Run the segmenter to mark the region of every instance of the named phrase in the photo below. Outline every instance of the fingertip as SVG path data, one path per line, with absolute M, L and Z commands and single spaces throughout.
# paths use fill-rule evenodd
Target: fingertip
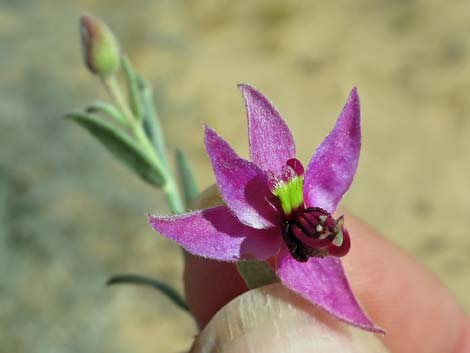
M 388 332 L 383 340 L 391 352 L 435 353 L 469 353 L 469 340 L 468 318 L 451 293 L 431 272 L 426 269 L 415 259 L 384 238 L 369 226 L 349 215 L 347 220 L 352 242 L 351 252 L 344 258 L 344 265 L 353 291 L 364 309 L 373 320 Z M 186 265 L 184 277 L 188 303 L 200 326 L 204 327 L 215 314 L 227 303 L 247 290 L 234 264 L 220 262 L 189 256 Z M 204 208 L 220 202 L 216 188 L 212 187 L 202 194 L 195 208 Z
M 462 333 L 462 336 L 457 345 L 455 349 L 452 353 L 469 353 L 470 351 L 470 319 L 467 317 L 466 323 Z
M 280 352 L 289 353 L 311 353 L 340 352 L 347 353 L 367 352 L 381 353 L 387 351 L 376 336 L 342 323 L 316 308 L 307 301 L 287 289 L 278 283 L 248 291 L 229 303 L 220 310 L 209 323 L 197 339 L 192 348 L 191 353 L 211 353 L 220 352 L 243 353 L 251 352 L 262 353 Z
M 437 353 L 452 352 L 460 337 L 463 328 L 467 319 L 463 310 L 450 292 L 437 278 L 433 273 L 429 271 L 413 257 L 387 240 L 370 227 L 348 214 L 348 227 L 353 243 L 350 253 L 344 259 L 345 268 L 353 291 L 366 311 L 376 323 L 385 328 L 387 335 L 382 339 L 392 352 L 410 352 L 410 342 L 415 342 L 411 351 L 415 353 Z
M 235 264 L 210 260 L 188 254 L 184 272 L 184 283 L 187 303 L 200 328 L 205 327 L 212 317 L 227 303 L 247 290 L 247 287 L 237 271 Z

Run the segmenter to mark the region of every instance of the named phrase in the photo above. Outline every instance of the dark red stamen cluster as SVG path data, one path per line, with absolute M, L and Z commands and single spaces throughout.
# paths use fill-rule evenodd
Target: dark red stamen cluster
M 324 257 L 329 255 L 336 256 L 343 256 L 349 251 L 350 245 L 350 241 L 348 232 L 342 225 L 342 219 L 335 221 L 329 213 L 321 208 L 311 207 L 296 213 L 293 218 L 284 222 L 282 230 L 283 239 L 293 257 L 300 262 L 305 262 L 311 257 Z M 342 234 L 342 239 L 341 244 L 336 244 L 340 231 Z

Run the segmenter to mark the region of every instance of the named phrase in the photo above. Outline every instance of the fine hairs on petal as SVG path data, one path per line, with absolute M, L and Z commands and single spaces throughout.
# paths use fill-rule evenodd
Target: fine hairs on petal
M 283 284 L 287 287 L 339 319 L 353 325 L 372 332 L 382 333 L 386 332 L 381 328 L 376 326 L 366 315 L 360 306 L 353 294 L 343 269 L 340 259 L 335 257 L 319 258 L 311 258 L 307 263 L 299 263 L 292 258 L 286 249 L 278 256 L 277 273 Z
M 266 259 L 275 254 L 281 245 L 275 229 L 259 230 L 243 225 L 225 205 L 212 208 L 192 212 L 186 214 L 167 217 L 148 215 L 149 222 L 155 230 L 164 236 L 176 242 L 192 254 L 217 260 L 232 262 L 251 258 Z
M 357 168 L 360 153 L 361 143 L 360 112 L 360 101 L 355 87 L 351 92 L 349 97 L 333 129 L 318 148 L 312 157 L 305 174 L 304 189 L 304 198 L 307 207 L 320 207 L 331 213 L 336 209 L 339 202 L 350 186 Z
M 245 100 L 247 110 L 251 161 L 240 158 L 227 142 L 206 126 L 205 131 L 205 144 L 214 172 L 220 193 L 226 205 L 192 212 L 181 215 L 163 217 L 149 215 L 149 221 L 155 230 L 178 243 L 189 252 L 199 256 L 222 261 L 259 260 L 275 259 L 277 274 L 284 286 L 335 317 L 351 325 L 373 332 L 384 333 L 382 329 L 374 324 L 363 311 L 353 294 L 338 256 L 345 256 L 349 248 L 349 233 L 332 218 L 331 214 L 351 184 L 357 167 L 361 147 L 360 106 L 357 92 L 354 88 L 333 129 L 317 149 L 304 173 L 303 165 L 295 157 L 295 145 L 290 131 L 280 114 L 268 99 L 257 90 L 247 85 L 239 85 Z
M 238 218 L 240 222 L 257 229 L 272 228 L 279 222 L 279 218 L 266 201 L 271 195 L 267 182 L 267 178 L 264 172 L 254 163 L 243 159 L 239 157 L 229 144 L 208 127 L 205 125 L 205 141 L 207 152 L 209 156 L 221 195 L 228 206 Z
M 287 160 L 296 156 L 295 145 L 292 135 L 287 125 L 278 111 L 270 101 L 264 95 L 254 88 L 245 84 L 239 84 L 238 86 L 242 92 L 246 106 L 248 121 L 250 156 L 252 161 L 265 171 L 269 170 L 279 173 Z

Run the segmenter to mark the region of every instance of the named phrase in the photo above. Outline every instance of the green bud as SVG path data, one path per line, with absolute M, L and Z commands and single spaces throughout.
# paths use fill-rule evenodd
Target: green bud
M 83 54 L 86 65 L 91 72 L 102 77 L 107 77 L 112 75 L 119 69 L 121 58 L 119 45 L 113 33 L 105 23 L 96 17 L 85 15 L 80 18 L 80 30 Z

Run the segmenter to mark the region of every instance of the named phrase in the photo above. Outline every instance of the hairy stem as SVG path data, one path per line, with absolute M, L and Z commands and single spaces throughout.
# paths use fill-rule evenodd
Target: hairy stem
M 102 80 L 102 81 L 109 95 L 126 118 L 126 125 L 130 128 L 133 135 L 164 176 L 165 182 L 163 190 L 167 199 L 170 210 L 174 213 L 180 213 L 184 212 L 184 207 L 176 181 L 166 161 L 162 161 L 162 160 L 149 139 L 140 122 L 140 117 L 136 117 L 132 112 L 120 88 L 115 75 Z

